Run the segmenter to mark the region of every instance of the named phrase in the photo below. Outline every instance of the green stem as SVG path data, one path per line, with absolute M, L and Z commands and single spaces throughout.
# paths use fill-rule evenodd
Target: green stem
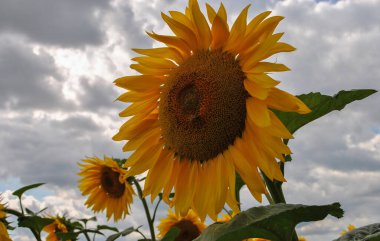
M 146 215 L 148 222 L 150 230 L 151 237 L 152 241 L 156 241 L 155 237 L 155 233 L 153 223 L 149 210 L 147 203 L 144 197 L 143 196 L 141 186 L 140 186 L 138 181 L 133 177 L 132 179 L 134 184 L 135 184 L 138 192 L 139 197 L 143 204 Z
M 88 236 L 87 232 L 84 232 L 84 234 L 86 238 L 87 241 L 91 241 L 90 237 Z
M 143 233 L 137 229 L 134 231 L 138 233 L 146 240 L 147 239 L 145 235 Z
M 161 201 L 162 201 L 162 200 L 161 196 L 155 207 L 152 219 L 153 223 L 154 222 L 156 215 L 157 210 Z
M 30 228 L 30 229 L 37 241 L 42 241 L 40 236 L 34 229 Z

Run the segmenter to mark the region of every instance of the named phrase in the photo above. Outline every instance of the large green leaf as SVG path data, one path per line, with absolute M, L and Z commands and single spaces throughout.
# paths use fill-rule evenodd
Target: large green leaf
M 377 223 L 369 225 L 358 228 L 346 233 L 345 235 L 339 238 L 334 240 L 335 241 L 380 241 L 380 223 Z
M 285 112 L 275 111 L 280 120 L 281 120 L 291 133 L 293 133 L 300 128 L 305 125 L 335 110 L 341 110 L 348 104 L 354 101 L 363 99 L 377 92 L 376 90 L 366 89 L 358 89 L 360 90 L 342 91 L 333 96 L 323 95 L 320 93 L 312 93 L 296 96 L 300 99 L 313 111 L 311 113 L 302 115 L 297 113 L 291 112 Z
M 21 188 L 13 192 L 12 194 L 20 198 L 22 197 L 20 196 L 22 196 L 24 192 L 28 191 L 28 190 L 36 188 L 44 184 L 45 183 L 37 183 L 35 184 L 29 185 Z
M 167 234 L 163 237 L 161 241 L 174 241 L 178 235 L 179 235 L 181 230 L 179 228 L 175 227 L 174 227 L 172 228 L 171 228 Z
M 19 217 L 18 222 L 18 226 L 21 227 L 29 228 L 35 230 L 39 233 L 40 233 L 45 226 L 50 224 L 55 221 L 49 218 L 44 218 L 37 216 L 25 216 L 23 217 Z
M 339 218 L 343 216 L 343 211 L 340 207 L 340 203 L 332 203 L 334 204 L 319 206 L 312 206 L 289 204 L 277 204 L 266 206 L 261 206 L 252 208 L 238 214 L 226 223 L 216 223 L 210 226 L 195 240 L 198 241 L 231 241 L 242 240 L 253 237 L 258 238 L 264 238 L 273 241 L 291 241 L 295 226 L 301 222 L 316 221 L 324 219 L 329 214 L 335 217 Z

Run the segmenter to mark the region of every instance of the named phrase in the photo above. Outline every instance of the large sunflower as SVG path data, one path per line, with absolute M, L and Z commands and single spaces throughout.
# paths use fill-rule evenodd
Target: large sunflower
M 9 236 L 7 228 L 5 222 L 6 224 L 6 214 L 4 210 L 5 208 L 4 204 L 2 204 L 2 198 L 0 193 L 0 240 L 3 241 L 12 241 Z
M 52 217 L 53 222 L 50 224 L 46 225 L 42 230 L 48 233 L 48 236 L 46 237 L 46 241 L 59 241 L 60 239 L 58 238 L 56 234 L 57 232 L 66 233 L 68 232 L 68 230 L 62 219 L 62 218 L 58 217 Z M 69 239 L 68 241 L 70 241 Z
M 283 155 L 292 153 L 282 140 L 292 138 L 291 134 L 271 110 L 277 110 L 290 112 L 307 113 L 311 111 L 298 98 L 276 87 L 279 82 L 271 78 L 267 73 L 289 70 L 285 65 L 262 61 L 276 53 L 293 51 L 294 47 L 279 41 L 283 33 L 272 34 L 283 17 L 268 17 L 270 12 L 263 12 L 247 23 L 248 5 L 240 14 L 230 29 L 227 22 L 226 11 L 222 3 L 218 11 L 207 5 L 208 22 L 202 13 L 196 0 L 190 0 L 185 12 L 170 11 L 169 15 L 161 14 L 164 20 L 175 35 L 170 36 L 148 33 L 150 37 L 165 44 L 167 47 L 133 50 L 143 56 L 132 58 L 137 63 L 130 66 L 142 75 L 121 77 L 115 81 L 116 85 L 128 90 L 117 99 L 131 104 L 119 116 L 131 118 L 121 126 L 119 132 L 112 138 L 117 141 L 128 140 L 123 151 L 134 151 L 124 165 L 130 167 L 129 175 L 135 175 L 149 170 L 144 189 L 144 195 L 152 194 L 152 200 L 163 190 L 164 200 L 175 206 L 175 212 L 185 214 L 191 207 L 203 220 L 207 214 L 215 220 L 222 209 L 226 201 L 234 211 L 239 211 L 235 195 L 235 171 L 239 173 L 256 199 L 261 201 L 266 189 L 259 172 L 260 169 L 272 180 L 285 181 L 275 159 L 283 160 Z M 175 197 L 170 201 L 168 196 L 174 187 Z
M 171 228 L 176 227 L 181 230 L 175 241 L 190 241 L 198 237 L 201 233 L 206 227 L 206 226 L 200 219 L 194 211 L 190 209 L 188 213 L 184 217 L 179 216 L 174 213 L 169 208 L 167 217 L 163 219 L 162 218 L 158 227 L 159 233 L 159 238 L 163 238 L 167 234 Z
M 105 157 L 104 160 L 94 157 L 93 158 L 85 159 L 80 163 L 81 169 L 78 175 L 82 176 L 82 178 L 79 182 L 79 188 L 83 195 L 89 195 L 89 196 L 85 204 L 89 207 L 91 207 L 94 212 L 102 211 L 106 209 L 106 215 L 108 220 L 113 215 L 115 221 L 125 217 L 129 213 L 130 205 L 133 201 L 134 190 L 125 178 L 126 171 L 119 167 L 118 163 L 109 157 Z

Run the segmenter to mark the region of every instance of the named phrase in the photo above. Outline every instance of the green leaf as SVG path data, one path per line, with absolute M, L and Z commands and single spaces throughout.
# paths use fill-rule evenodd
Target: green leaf
M 97 228 L 98 230 L 102 230 L 106 229 L 107 230 L 111 230 L 115 232 L 119 232 L 119 230 L 115 227 L 113 227 L 105 225 L 98 225 Z
M 24 217 L 19 217 L 18 221 L 18 225 L 19 227 L 23 227 L 33 229 L 40 233 L 44 227 L 55 221 L 53 220 L 48 218 L 44 218 L 37 216 L 28 216 Z
M 292 133 L 293 133 L 300 128 L 305 125 L 335 110 L 341 110 L 348 104 L 354 101 L 363 99 L 377 92 L 376 90 L 366 89 L 358 89 L 360 90 L 342 91 L 333 96 L 322 95 L 321 93 L 312 93 L 296 96 L 300 99 L 313 111 L 311 113 L 302 115 L 297 113 L 291 112 L 286 112 L 274 111 L 282 122 L 288 129 Z
M 124 236 L 128 235 L 136 230 L 132 227 L 130 227 L 126 229 L 121 232 L 121 235 Z
M 365 241 L 380 241 L 380 223 L 376 223 L 369 225 L 358 228 L 355 229 L 346 233 L 346 234 L 339 238 L 334 240 L 335 241 L 352 241 L 356 240 Z
M 93 216 L 93 217 L 86 219 L 87 218 L 81 219 L 78 220 L 82 222 L 86 225 L 88 221 L 97 221 L 97 220 L 96 216 Z
M 59 239 L 60 240 L 64 241 L 71 240 L 76 240 L 78 235 L 78 233 L 70 232 L 65 233 L 61 232 L 57 232 L 55 233 L 56 235 Z
M 316 206 L 309 206 L 297 204 L 277 204 L 265 206 L 254 207 L 238 214 L 226 223 L 216 223 L 210 226 L 195 240 L 198 241 L 230 241 L 243 240 L 249 238 L 264 238 L 273 241 L 291 241 L 295 226 L 301 222 L 316 221 L 324 219 L 329 214 L 335 217 L 339 218 L 343 216 L 343 211 L 340 207 L 340 203 L 334 203 L 330 205 Z
M 107 241 L 113 241 L 120 237 L 120 236 L 124 236 L 128 235 L 136 230 L 134 227 L 130 227 L 126 229 L 121 232 L 114 234 L 110 236 L 105 240 Z
M 24 192 L 28 191 L 28 190 L 36 188 L 44 184 L 45 183 L 37 183 L 35 184 L 30 185 L 26 186 L 25 186 L 13 192 L 12 194 L 20 198 L 22 197 L 20 196 L 22 196 Z
M 167 234 L 163 237 L 161 241 L 174 241 L 176 238 L 180 233 L 180 229 L 176 227 L 172 227 L 174 228 L 171 228 Z

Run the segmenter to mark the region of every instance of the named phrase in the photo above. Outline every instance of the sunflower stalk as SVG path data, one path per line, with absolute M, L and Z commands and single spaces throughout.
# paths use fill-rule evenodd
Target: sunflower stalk
M 132 177 L 132 180 L 135 185 L 138 192 L 138 195 L 143 204 L 147 219 L 149 226 L 151 236 L 151 240 L 154 241 L 156 241 L 155 237 L 155 233 L 153 224 L 153 220 L 152 220 L 148 206 L 146 200 L 143 196 L 142 190 L 140 185 L 138 181 L 135 177 Z

